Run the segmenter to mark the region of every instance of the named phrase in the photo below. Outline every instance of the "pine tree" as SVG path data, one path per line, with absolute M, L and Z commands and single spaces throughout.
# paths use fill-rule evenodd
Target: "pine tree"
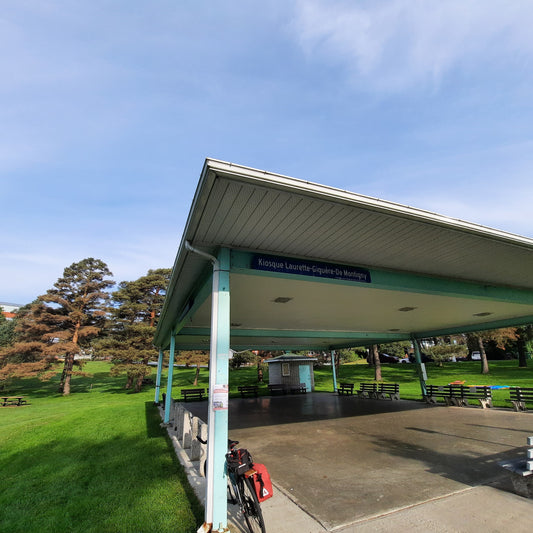
M 170 279 L 171 269 L 148 270 L 148 274 L 134 281 L 120 282 L 118 290 L 112 294 L 112 304 L 107 331 L 107 336 L 99 345 L 99 354 L 111 357 L 113 365 L 112 375 L 126 375 L 127 380 L 125 388 L 129 389 L 133 387 L 136 393 L 141 390 L 144 377 L 151 372 L 148 362 L 157 358 L 158 354 L 152 344 L 157 322 L 165 296 L 168 283 Z
M 91 258 L 87 258 L 66 268 L 63 275 L 45 295 L 38 297 L 45 304 L 40 323 L 48 325 L 48 331 L 43 334 L 42 339 L 48 343 L 45 350 L 47 355 L 64 356 L 64 364 L 59 389 L 65 396 L 71 393 L 71 375 L 80 373 L 74 371 L 75 355 L 79 354 L 82 348 L 88 345 L 88 341 L 99 333 L 104 325 L 106 304 L 110 294 L 106 292 L 115 282 L 106 278 L 113 275 L 103 261 Z M 76 364 L 81 367 L 79 360 Z

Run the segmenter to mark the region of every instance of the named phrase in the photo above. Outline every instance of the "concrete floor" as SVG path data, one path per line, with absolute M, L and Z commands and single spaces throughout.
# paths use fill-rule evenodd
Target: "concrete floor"
M 236 399 L 230 400 L 229 417 L 230 437 L 249 449 L 256 461 L 267 465 L 279 495 L 263 504 L 267 529 L 271 531 L 383 531 L 413 529 L 414 524 L 423 525 L 422 531 L 475 531 L 482 526 L 487 531 L 502 531 L 512 515 L 516 531 L 530 531 L 532 501 L 512 494 L 508 472 L 498 465 L 500 461 L 526 456 L 526 437 L 533 435 L 533 416 L 529 413 L 516 413 L 511 410 L 430 406 L 410 401 L 367 400 L 325 393 L 309 393 L 303 395 Z M 186 407 L 205 421 L 207 402 L 190 402 Z M 288 525 L 298 515 L 299 525 Z

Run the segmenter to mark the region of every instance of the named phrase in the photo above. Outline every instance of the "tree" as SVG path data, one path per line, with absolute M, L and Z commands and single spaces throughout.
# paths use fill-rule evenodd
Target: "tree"
M 462 344 L 437 344 L 437 345 L 426 348 L 426 351 L 437 364 L 438 366 L 442 366 L 443 361 L 447 361 L 454 357 L 458 357 L 463 358 L 468 355 L 468 349 L 466 345 Z
M 63 395 L 68 395 L 71 391 L 71 376 L 80 372 L 74 372 L 75 355 L 79 354 L 82 346 L 87 346 L 89 340 L 100 332 L 104 324 L 105 318 L 105 306 L 110 294 L 106 292 L 115 282 L 106 278 L 112 275 L 105 263 L 99 259 L 87 258 L 66 268 L 62 276 L 47 293 L 38 299 L 46 305 L 42 315 L 42 323 L 48 325 L 48 331 L 41 336 L 48 344 L 45 351 L 49 355 L 64 355 L 64 364 L 59 388 Z M 76 362 L 80 367 L 82 362 Z
M 53 366 L 56 361 L 55 355 L 49 353 L 47 349 L 51 346 L 52 340 L 43 338 L 50 328 L 44 320 L 45 307 L 43 303 L 37 300 L 32 303 L 20 308 L 14 321 L 13 336 L 9 345 L 0 350 L 0 381 L 3 387 L 13 378 L 37 376 L 45 378 L 53 374 L 46 374 Z
M 7 320 L 2 311 L 2 307 L 0 307 L 0 348 L 10 346 L 14 342 L 15 334 L 14 330 L 16 325 L 16 317 L 12 320 Z
M 381 363 L 379 355 L 378 345 L 373 344 L 370 349 L 370 355 L 369 359 L 375 368 L 375 381 L 382 381 Z
M 527 367 L 527 355 L 528 347 L 533 339 L 533 325 L 526 325 L 528 326 L 519 327 L 515 329 L 515 333 L 517 342 L 517 346 L 519 357 L 519 367 Z
M 119 284 L 119 289 L 112 294 L 112 306 L 110 310 L 110 317 L 107 327 L 107 337 L 100 342 L 98 346 L 101 355 L 111 357 L 113 367 L 111 371 L 112 375 L 126 375 L 126 381 L 125 388 L 129 389 L 133 387 L 135 392 L 139 392 L 142 387 L 143 380 L 151 371 L 148 363 L 158 355 L 152 344 L 156 325 L 164 299 L 168 283 L 170 279 L 171 269 L 149 270 L 147 274 L 134 281 L 124 281 Z
M 209 365 L 209 351 L 193 350 L 188 351 L 179 351 L 177 359 L 181 362 L 184 362 L 186 366 L 194 365 L 196 369 L 194 380 L 192 385 L 197 387 L 200 371 L 201 365 Z

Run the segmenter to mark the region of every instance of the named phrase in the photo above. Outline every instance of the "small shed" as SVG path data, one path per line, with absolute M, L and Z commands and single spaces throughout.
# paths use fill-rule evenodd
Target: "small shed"
M 282 384 L 291 387 L 299 386 L 302 383 L 306 385 L 306 391 L 314 391 L 314 378 L 313 365 L 318 359 L 292 353 L 288 353 L 266 361 L 269 366 L 269 384 Z

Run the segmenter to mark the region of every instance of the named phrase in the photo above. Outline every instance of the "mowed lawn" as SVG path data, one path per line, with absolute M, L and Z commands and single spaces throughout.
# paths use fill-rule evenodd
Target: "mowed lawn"
M 94 374 L 92 378 L 73 377 L 73 394 L 67 398 L 57 394 L 57 379 L 50 382 L 28 379 L 14 383 L 6 394 L 27 396 L 30 404 L 19 407 L 0 407 L 0 529 L 1 533 L 118 532 L 194 532 L 203 521 L 203 510 L 188 484 L 165 431 L 160 426 L 161 421 L 153 402 L 154 386 L 139 394 L 129 393 L 121 388 L 125 380 L 109 377 L 109 364 L 91 361 L 85 368 Z
M 190 488 L 165 431 L 160 426 L 161 421 L 154 405 L 154 386 L 149 386 L 142 393 L 132 394 L 122 388 L 124 379 L 109 377 L 109 364 L 102 362 L 88 362 L 85 368 L 93 377 L 74 377 L 72 396 L 63 397 L 57 393 L 58 378 L 49 382 L 27 379 L 13 383 L 7 394 L 27 396 L 30 404 L 19 407 L 0 407 L 0 533 L 124 532 L 193 533 L 203 521 L 203 509 Z M 517 361 L 490 361 L 490 375 L 480 375 L 480 362 L 445 363 L 442 367 L 427 363 L 428 383 L 440 385 L 459 380 L 469 385 L 512 385 L 533 386 L 533 362 L 528 368 L 519 369 Z M 382 367 L 383 381 L 400 383 L 402 399 L 422 400 L 415 364 L 389 364 Z M 337 380 L 358 383 L 374 379 L 374 369 L 367 364 L 349 364 L 341 366 Z M 257 371 L 254 366 L 230 371 L 230 396 L 239 396 L 237 385 L 257 383 Z M 180 388 L 193 386 L 195 368 L 175 368 L 173 397 L 179 398 Z M 317 392 L 332 393 L 333 383 L 331 366 L 315 369 L 315 383 Z M 510 408 L 507 391 L 494 391 L 495 406 Z M 201 368 L 198 387 L 208 387 L 208 370 Z M 261 394 L 267 394 L 268 372 L 264 372 L 264 382 L 260 387 Z

